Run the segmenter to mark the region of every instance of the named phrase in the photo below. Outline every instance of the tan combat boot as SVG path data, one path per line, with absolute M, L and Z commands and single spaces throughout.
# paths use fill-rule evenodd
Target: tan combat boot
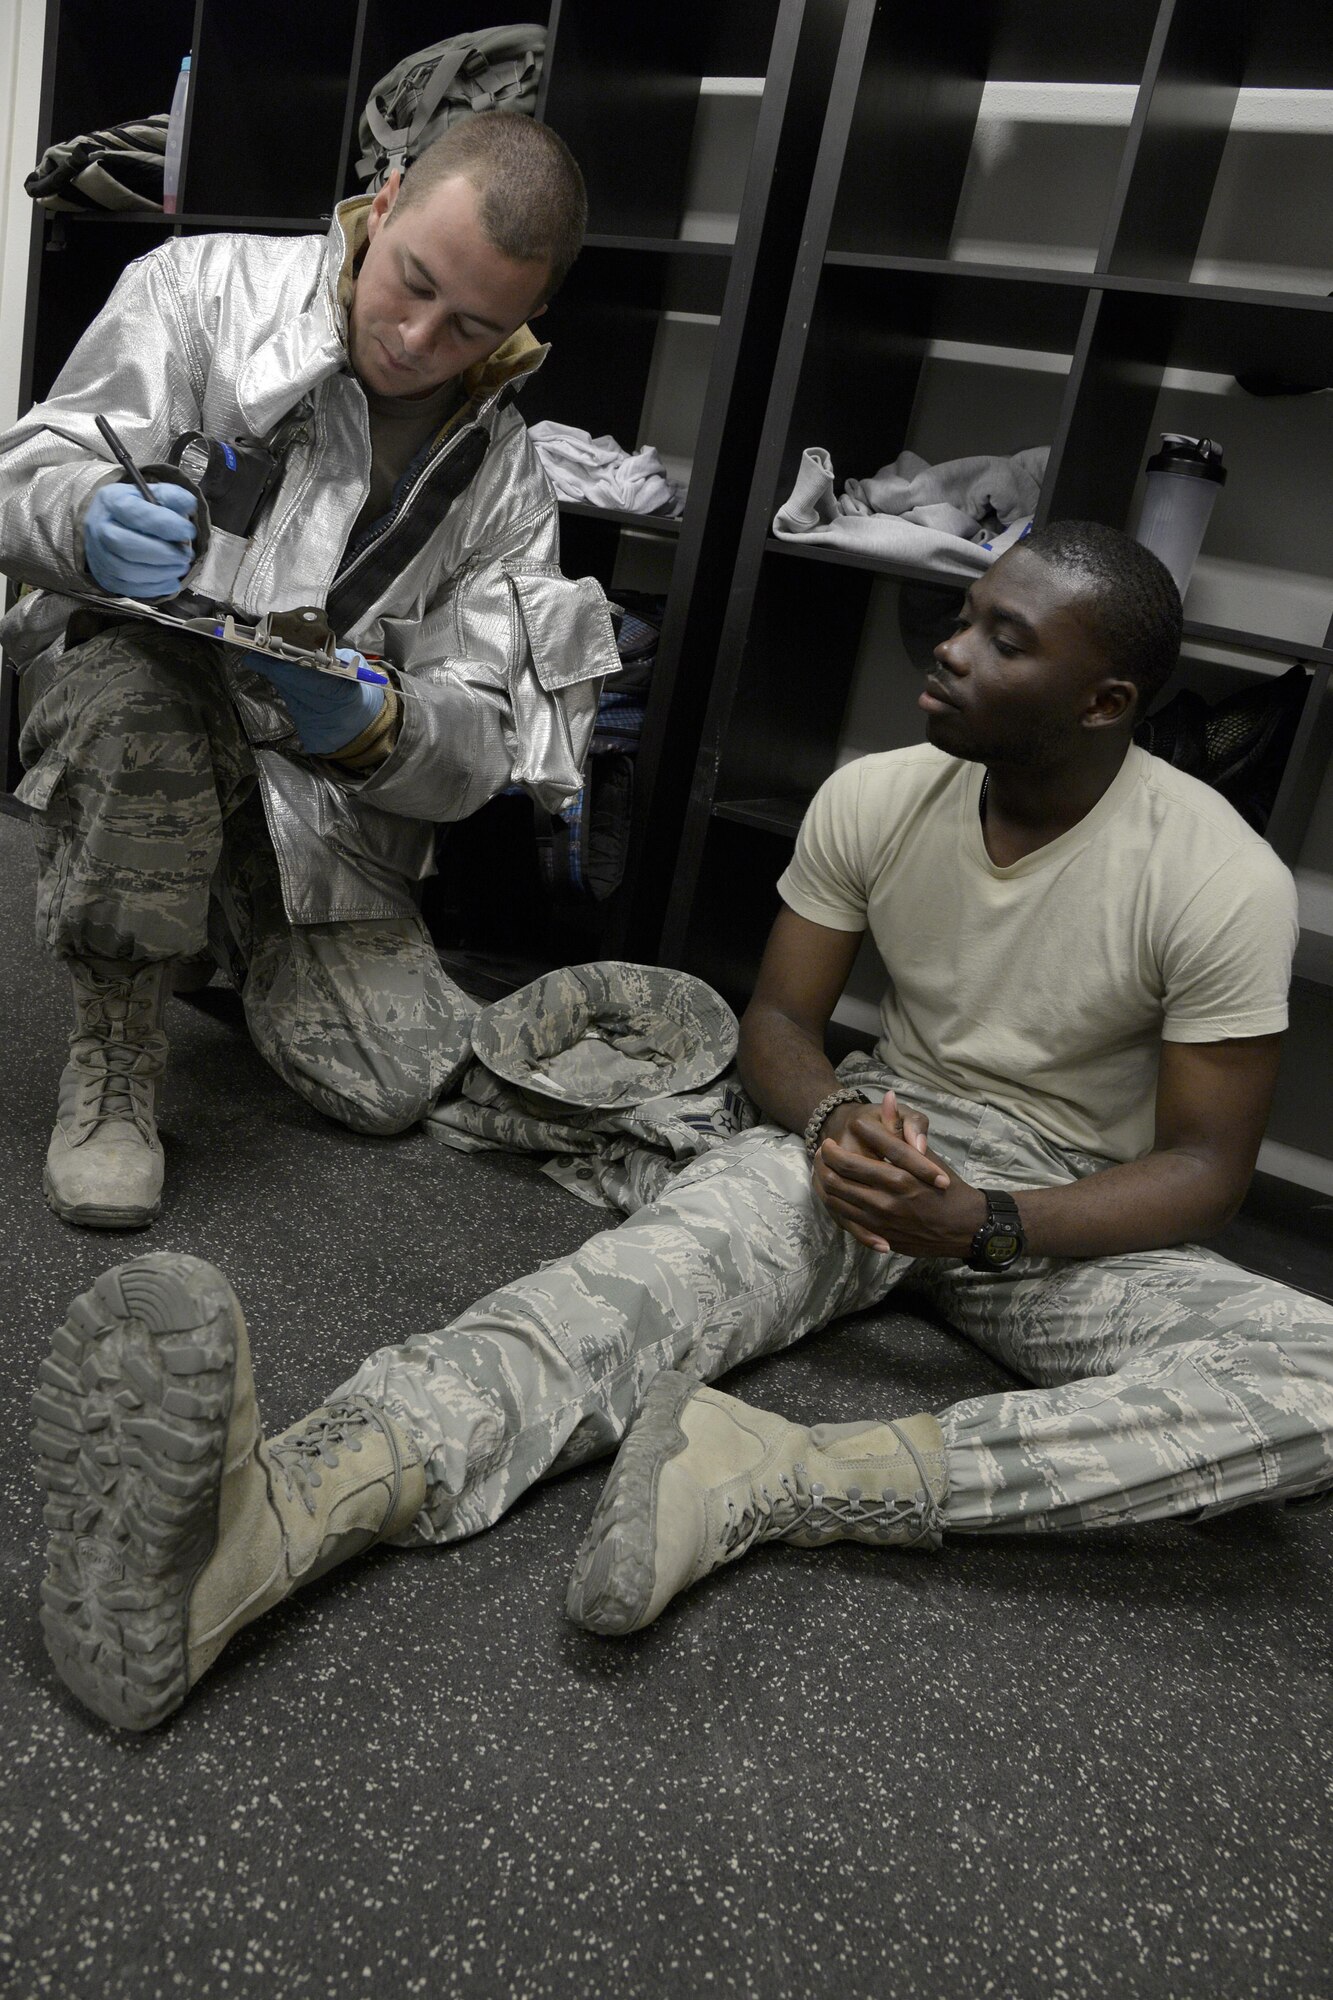
M 776 1540 L 811 1546 L 847 1539 L 886 1545 L 938 1547 L 941 1538 L 940 1507 L 947 1490 L 943 1435 L 928 1414 L 887 1423 L 823 1425 L 805 1429 L 671 1372 L 655 1379 L 637 1422 L 624 1441 L 575 1564 L 567 1596 L 567 1614 L 576 1623 L 601 1634 L 625 1634 L 649 1625 L 678 1593 L 761 1542 Z
M 163 1008 L 171 990 L 172 963 L 69 958 L 76 1014 L 69 1059 L 60 1079 L 58 1118 L 48 1148 L 44 1176 L 45 1199 L 62 1221 L 91 1228 L 138 1228 L 148 1225 L 159 1211 L 164 1160 L 155 1122 L 155 1086 L 166 1065 L 167 1043 L 162 1026 Z
M 41 1615 L 48 1650 L 62 1679 L 81 1702 L 114 1727 L 145 1731 L 169 1717 L 237 1631 L 305 1583 L 380 1540 L 402 1534 L 423 1505 L 426 1478 L 417 1451 L 382 1409 L 360 1400 L 322 1409 L 265 1445 L 261 1438 L 245 1325 L 239 1305 L 221 1273 L 202 1260 L 159 1252 L 116 1267 L 76 1301 L 41 1367 L 33 1401 L 37 1477 L 48 1495 L 43 1517 L 50 1531 Z

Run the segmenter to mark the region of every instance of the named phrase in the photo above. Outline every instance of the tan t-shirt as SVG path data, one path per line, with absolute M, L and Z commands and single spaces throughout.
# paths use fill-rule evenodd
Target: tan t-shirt
M 832 929 L 871 932 L 891 980 L 882 1003 L 879 1055 L 905 1077 L 1013 1113 L 1063 1147 L 1121 1161 L 1151 1150 L 1160 1041 L 1201 1042 L 1274 1034 L 1287 1026 L 1286 997 L 1298 928 L 1295 889 L 1289 870 L 1217 793 L 1135 746 L 1094 810 L 1061 837 L 1009 867 L 995 866 L 985 848 L 978 808 L 983 769 L 926 745 L 864 757 L 834 773 L 813 800 L 778 891 L 796 914 Z
M 386 398 L 363 388 L 368 408 L 372 455 L 369 493 L 351 533 L 348 546 L 352 547 L 365 530 L 387 513 L 395 486 L 421 450 L 433 439 L 464 399 L 460 383 L 452 380 L 427 396 L 416 398 Z

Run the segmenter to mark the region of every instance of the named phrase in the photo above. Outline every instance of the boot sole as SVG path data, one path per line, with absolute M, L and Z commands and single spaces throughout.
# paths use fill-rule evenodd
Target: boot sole
M 116 1728 L 145 1732 L 179 1707 L 188 1689 L 188 1616 L 191 1588 L 214 1546 L 239 1339 L 240 1309 L 222 1274 L 198 1259 L 157 1252 L 116 1267 L 74 1302 L 41 1367 L 32 1400 L 37 1478 L 48 1494 L 43 1517 L 50 1533 L 40 1615 L 47 1649 L 58 1674 L 81 1703 Z
M 587 1630 L 606 1636 L 627 1635 L 645 1623 L 655 1586 L 656 1512 L 660 1470 L 689 1442 L 679 1424 L 679 1411 L 700 1386 L 695 1379 L 667 1372 L 653 1381 L 640 1415 L 623 1442 L 573 1567 L 566 1600 L 567 1617 Z
M 116 1208 L 65 1203 L 57 1196 L 48 1173 L 44 1169 L 43 1190 L 47 1204 L 60 1220 L 74 1226 L 110 1230 L 133 1230 L 149 1227 L 160 1213 L 160 1200 L 150 1208 Z

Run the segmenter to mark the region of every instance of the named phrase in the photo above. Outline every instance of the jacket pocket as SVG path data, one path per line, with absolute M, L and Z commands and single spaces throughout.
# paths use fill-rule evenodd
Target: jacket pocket
M 620 662 L 604 591 L 594 578 L 568 579 L 552 566 L 506 567 L 517 601 L 538 681 L 548 694 L 619 670 Z
M 56 747 L 49 747 L 27 773 L 16 788 L 15 797 L 35 813 L 42 815 L 48 825 L 67 825 L 70 818 L 70 805 L 62 783 L 67 765 L 66 752 Z

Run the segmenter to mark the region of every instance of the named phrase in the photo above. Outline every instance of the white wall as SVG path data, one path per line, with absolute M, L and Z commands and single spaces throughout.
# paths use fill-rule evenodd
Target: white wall
M 35 163 L 45 21 L 45 0 L 0 0 L 0 427 L 9 424 L 18 413 L 19 380 L 33 205 L 22 184 Z

